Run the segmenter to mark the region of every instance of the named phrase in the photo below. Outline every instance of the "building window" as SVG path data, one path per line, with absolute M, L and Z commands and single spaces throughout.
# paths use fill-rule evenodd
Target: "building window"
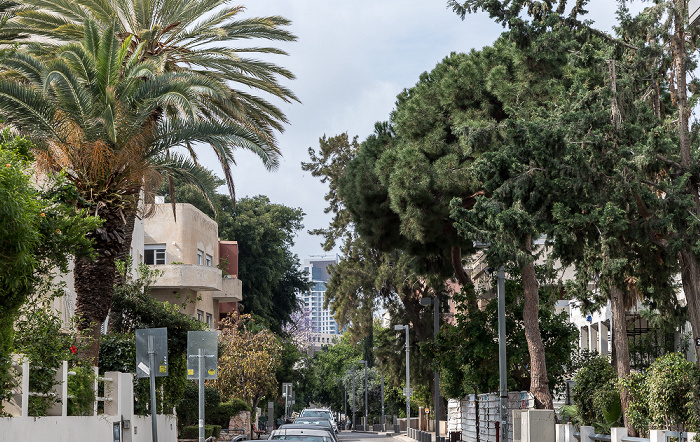
M 144 263 L 148 265 L 154 265 L 165 264 L 166 256 L 166 244 L 149 244 L 144 246 Z
M 205 321 L 204 320 L 204 312 L 201 310 L 197 310 L 197 320 L 201 322 Z
M 205 265 L 208 266 L 212 266 L 213 260 L 212 256 L 208 254 L 207 253 L 206 258 Z
M 208 313 L 206 315 L 206 322 L 208 326 L 210 329 L 212 328 L 212 324 L 213 318 L 212 314 Z
M 197 264 L 200 265 L 204 265 L 204 252 L 200 250 L 197 250 Z

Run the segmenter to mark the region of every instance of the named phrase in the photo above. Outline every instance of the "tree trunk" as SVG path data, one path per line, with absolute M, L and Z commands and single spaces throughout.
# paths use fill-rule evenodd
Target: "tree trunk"
M 612 317 L 612 322 L 613 344 L 615 349 L 616 357 L 614 362 L 616 367 L 618 378 L 623 378 L 630 374 L 629 342 L 627 333 L 626 316 L 624 293 L 613 285 L 610 290 Z M 627 429 L 628 433 L 632 438 L 637 436 L 636 431 L 629 420 L 627 411 L 631 401 L 631 397 L 626 389 L 620 389 L 620 394 L 622 409 L 624 416 L 624 424 Z
M 548 382 L 544 346 L 539 327 L 539 298 L 538 285 L 535 274 L 534 263 L 530 262 L 521 269 L 524 294 L 523 324 L 529 350 L 531 370 L 530 376 L 531 380 L 530 390 L 535 399 L 535 405 L 537 409 L 553 409 L 553 402 Z M 530 250 L 530 238 L 528 238 L 526 249 Z
M 696 340 L 700 338 L 700 266 L 698 262 L 698 258 L 691 252 L 687 250 L 682 250 L 679 254 L 679 261 L 681 274 L 682 284 L 688 307 L 690 321 L 692 330 L 693 338 L 691 345 L 695 344 Z M 700 347 L 695 346 L 696 356 L 699 365 L 700 363 Z
M 122 244 L 120 249 L 116 256 L 116 260 L 124 261 L 130 253 L 134 230 L 136 217 L 136 213 L 137 212 L 133 211 L 126 215 L 125 214 L 126 223 L 124 230 L 124 236 Z M 123 284 L 121 277 L 122 276 L 115 271 L 115 279 L 114 284 L 119 285 Z
M 676 0 L 677 7 L 674 11 L 674 34 L 672 39 L 674 62 L 676 77 L 676 92 L 679 127 L 679 142 L 681 162 L 682 167 L 687 171 L 691 170 L 694 166 L 692 157 L 689 134 L 689 115 L 687 99 L 686 65 L 685 0 Z M 688 307 L 693 335 L 693 344 L 700 336 L 700 267 L 697 256 L 687 248 L 679 253 L 679 262 L 683 287 Z M 688 185 L 688 193 L 693 197 L 695 204 L 695 217 L 700 216 L 700 200 L 698 183 L 691 179 Z M 700 364 L 700 347 L 695 347 L 697 358 Z
M 451 246 L 451 262 L 458 283 L 462 286 L 471 286 L 473 290 L 473 282 L 470 277 L 464 269 L 462 262 L 461 248 L 458 246 Z M 467 302 L 471 310 L 478 309 L 478 305 L 476 297 L 471 296 Z
M 80 259 L 76 261 L 74 271 L 74 283 L 76 294 L 76 314 L 78 318 L 78 329 L 84 344 L 79 351 L 79 355 L 89 360 L 91 364 L 96 366 L 98 362 L 101 327 L 108 314 L 111 304 L 114 286 L 115 266 L 115 258 L 121 249 L 124 238 L 124 229 L 125 225 L 120 212 L 108 207 L 103 207 L 98 215 L 105 221 L 102 226 L 87 236 L 93 238 L 96 256 L 95 260 Z

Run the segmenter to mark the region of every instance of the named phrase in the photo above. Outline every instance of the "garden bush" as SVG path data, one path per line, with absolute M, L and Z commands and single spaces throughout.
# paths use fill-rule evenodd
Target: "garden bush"
M 603 411 L 612 405 L 615 399 L 617 391 L 616 385 L 617 375 L 607 358 L 599 356 L 592 359 L 576 373 L 575 378 L 576 383 L 573 389 L 573 400 L 581 425 L 591 426 L 604 423 L 608 420 Z M 619 394 L 617 397 L 619 402 Z
M 181 437 L 185 439 L 197 439 L 199 436 L 199 427 L 195 425 L 191 426 L 184 426 L 181 433 Z M 205 425 L 205 438 L 213 437 L 218 438 L 220 435 L 221 430 L 221 426 L 217 425 Z
M 646 377 L 646 382 L 649 394 L 648 403 L 650 424 L 656 428 L 686 431 L 697 430 L 700 423 L 700 371 L 693 363 L 686 360 L 680 353 L 670 353 L 659 358 L 651 365 Z
M 250 411 L 250 407 L 242 399 L 234 399 L 230 401 L 220 404 L 213 409 L 209 415 L 205 415 L 205 422 L 212 424 L 219 425 L 223 428 L 228 429 L 230 418 L 242 411 Z

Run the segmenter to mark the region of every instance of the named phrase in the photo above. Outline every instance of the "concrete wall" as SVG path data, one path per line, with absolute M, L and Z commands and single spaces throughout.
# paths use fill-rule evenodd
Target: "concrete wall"
M 102 415 L 103 416 L 33 417 L 23 417 L 0 418 L 0 441 L 36 441 L 69 442 L 83 441 L 98 442 L 113 442 L 113 422 L 119 422 L 119 417 Z M 131 421 L 130 429 L 122 429 L 122 442 L 152 442 L 151 420 L 150 416 L 134 416 Z M 177 431 L 176 418 L 172 416 L 158 416 L 158 437 L 160 442 L 177 442 Z

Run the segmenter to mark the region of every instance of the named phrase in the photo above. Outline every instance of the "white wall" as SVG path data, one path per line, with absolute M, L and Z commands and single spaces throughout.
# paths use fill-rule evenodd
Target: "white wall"
M 99 442 L 113 442 L 112 428 L 113 424 L 118 418 L 114 416 L 100 415 L 101 416 L 35 417 L 25 417 L 0 418 L 0 440 L 9 442 L 24 441 L 76 442 L 80 441 Z M 122 441 L 127 442 L 151 442 L 151 417 L 134 416 L 129 430 L 123 430 Z M 158 416 L 158 442 L 177 442 L 177 431 L 176 418 L 172 416 Z

